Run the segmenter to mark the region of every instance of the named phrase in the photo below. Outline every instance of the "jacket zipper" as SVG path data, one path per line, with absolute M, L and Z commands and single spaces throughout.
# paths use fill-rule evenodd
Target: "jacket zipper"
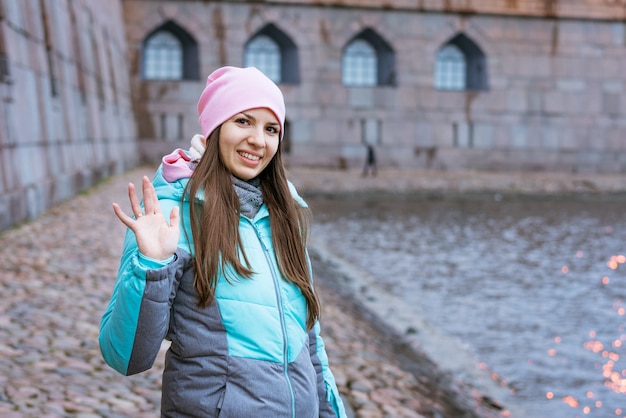
M 274 284 L 282 332 L 283 342 L 283 372 L 290 392 L 292 417 L 295 418 L 295 402 L 293 390 L 289 376 L 288 367 L 288 346 L 286 326 L 284 317 L 284 313 L 282 297 L 280 290 L 280 285 L 278 276 L 272 261 L 270 251 L 263 240 L 262 236 L 255 223 L 249 220 L 253 227 L 256 235 L 263 248 L 265 257 L 271 272 L 273 284 Z

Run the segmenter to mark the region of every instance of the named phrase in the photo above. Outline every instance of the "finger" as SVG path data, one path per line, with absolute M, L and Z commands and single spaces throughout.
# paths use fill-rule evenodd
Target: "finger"
M 142 212 L 142 209 L 139 200 L 138 196 L 137 196 L 135 187 L 133 183 L 129 183 L 128 186 L 128 192 L 131 209 L 134 215 L 137 217 L 141 216 Z
M 153 207 L 152 209 L 154 213 L 160 213 L 161 209 L 159 202 L 159 200 L 154 186 L 150 180 L 146 177 L 146 180 L 149 187 L 149 191 L 152 201 Z
M 179 208 L 180 207 L 177 206 L 173 207 L 170 213 L 170 227 L 177 229 L 179 228 L 180 217 L 179 214 Z
M 144 206 L 146 214 L 151 213 L 157 213 L 159 209 L 158 201 L 154 187 L 147 176 L 143 176 L 142 181 L 142 189 L 144 202 Z
M 134 222 L 133 219 L 128 216 L 121 208 L 116 202 L 112 204 L 114 212 L 120 221 L 128 227 L 130 228 Z

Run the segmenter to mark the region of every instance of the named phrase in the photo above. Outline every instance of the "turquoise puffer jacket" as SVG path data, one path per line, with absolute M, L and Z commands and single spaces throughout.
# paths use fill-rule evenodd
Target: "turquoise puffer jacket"
M 192 264 L 193 247 L 189 245 L 182 230 L 176 255 L 165 262 L 150 259 L 140 254 L 132 230 L 127 232 L 118 276 L 110 302 L 101 320 L 99 341 L 103 357 L 110 366 L 124 375 L 136 374 L 151 368 L 164 339 L 172 341 L 166 357 L 163 381 L 161 413 L 162 417 L 265 417 L 270 418 L 345 417 L 345 411 L 329 366 L 318 323 L 310 332 L 306 331 L 306 302 L 298 287 L 282 278 L 273 254 L 269 213 L 264 204 L 253 219 L 240 216 L 239 231 L 246 254 L 255 273 L 251 278 L 239 278 L 228 283 L 222 271 L 216 289 L 216 298 L 207 308 L 199 308 L 193 282 L 194 274 Z M 162 210 L 167 219 L 173 206 L 179 205 L 188 179 L 184 178 L 171 182 L 164 180 L 160 166 L 153 180 Z M 181 209 L 185 229 L 189 232 L 188 213 L 189 201 L 185 201 Z M 301 204 L 306 205 L 293 189 L 294 198 Z

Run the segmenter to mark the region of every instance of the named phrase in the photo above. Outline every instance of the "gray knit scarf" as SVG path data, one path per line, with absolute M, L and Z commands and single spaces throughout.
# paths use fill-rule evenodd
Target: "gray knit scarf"
M 257 177 L 247 181 L 242 180 L 234 176 L 231 176 L 233 185 L 240 201 L 240 210 L 242 214 L 249 218 L 253 218 L 256 214 L 263 203 L 263 197 L 261 189 L 261 180 Z

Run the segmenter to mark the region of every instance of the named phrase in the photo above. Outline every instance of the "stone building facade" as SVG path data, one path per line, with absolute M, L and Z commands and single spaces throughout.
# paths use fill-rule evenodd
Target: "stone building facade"
M 252 57 L 273 72 L 288 104 L 285 146 L 288 164 L 353 167 L 363 164 L 366 142 L 374 145 L 379 166 L 493 170 L 554 170 L 572 172 L 626 172 L 626 70 L 626 0 L 116 0 L 0 0 L 0 230 L 39 215 L 42 211 L 109 176 L 145 161 L 154 162 L 175 147 L 185 147 L 197 129 L 196 102 L 208 74 L 220 65 L 246 65 Z M 175 71 L 150 67 L 150 53 L 163 53 L 152 48 L 158 38 L 160 47 L 173 40 L 179 49 L 166 51 L 160 62 L 168 68 L 180 61 Z M 268 41 L 275 63 L 265 63 Z
M 34 218 L 51 206 L 70 197 L 112 174 L 119 173 L 138 163 L 140 159 L 136 149 L 136 131 L 131 102 L 129 71 L 125 58 L 127 50 L 121 2 L 117 0 L 0 0 L 0 231 L 20 222 Z
M 364 142 L 374 143 L 379 165 L 444 169 L 515 170 L 553 170 L 573 172 L 626 172 L 626 94 L 626 8 L 624 0 L 374 0 L 190 1 L 124 0 L 135 113 L 143 157 L 153 160 L 174 146 L 185 146 L 197 129 L 195 104 L 209 72 L 222 65 L 245 65 L 250 44 L 259 36 L 270 38 L 280 51 L 279 84 L 287 100 L 289 164 L 360 167 L 365 157 Z M 146 45 L 154 34 L 170 32 L 183 46 L 184 73 L 179 80 L 145 78 Z M 344 70 L 347 48 L 356 40 L 366 41 L 375 52 L 377 77 L 372 85 L 346 85 Z M 461 52 L 465 66 L 461 89 L 437 86 L 437 68 L 442 50 L 451 45 Z

